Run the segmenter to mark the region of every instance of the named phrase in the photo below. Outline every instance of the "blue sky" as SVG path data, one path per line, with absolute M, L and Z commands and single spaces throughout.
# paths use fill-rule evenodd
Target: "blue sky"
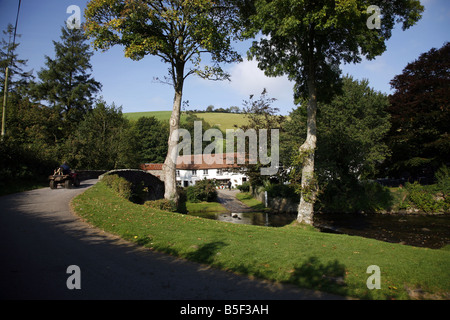
M 101 94 L 106 101 L 122 107 L 124 112 L 159 111 L 172 109 L 173 87 L 153 81 L 154 77 L 162 77 L 166 75 L 168 66 L 161 62 L 159 58 L 149 56 L 138 62 L 125 58 L 122 47 L 114 47 L 106 52 L 96 51 L 91 61 L 93 67 L 92 76 L 103 85 Z M 406 31 L 402 31 L 400 26 L 396 27 L 391 38 L 387 43 L 387 50 L 383 55 L 372 61 L 365 61 L 356 65 L 342 65 L 343 74 L 350 74 L 356 79 L 368 79 L 370 87 L 387 94 L 392 93 L 389 82 L 395 75 L 400 74 L 405 66 L 418 58 L 420 54 L 428 51 L 432 48 L 440 48 L 446 41 L 450 41 L 450 0 L 424 0 L 425 12 L 418 24 Z M 285 77 L 268 78 L 258 69 L 255 61 L 248 61 L 244 59 L 243 63 L 226 65 L 225 69 L 232 75 L 231 82 L 216 82 L 203 80 L 193 76 L 188 77 L 185 85 L 183 100 L 188 100 L 190 109 L 205 109 L 209 104 L 217 107 L 242 106 L 242 102 L 252 94 L 259 96 L 263 89 L 267 88 L 269 96 L 277 99 L 274 106 L 279 108 L 281 114 L 287 114 L 296 107 L 293 102 L 292 85 Z M 34 69 L 34 74 L 44 66 L 45 55 L 53 57 L 54 53 L 53 40 L 59 40 L 61 28 L 71 14 L 65 13 L 70 5 L 78 5 L 83 12 L 88 0 L 22 0 L 18 31 L 22 36 L 17 40 L 20 44 L 18 51 L 20 58 L 28 60 L 28 70 Z M 14 24 L 17 10 L 18 0 L 0 0 L 0 29 L 5 30 L 8 23 Z M 236 49 L 245 57 L 250 42 L 237 44 Z

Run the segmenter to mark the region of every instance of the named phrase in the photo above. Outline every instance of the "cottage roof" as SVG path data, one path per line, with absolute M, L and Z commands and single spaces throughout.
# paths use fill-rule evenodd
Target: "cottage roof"
M 178 156 L 177 159 L 176 169 L 181 170 L 190 170 L 213 169 L 222 169 L 239 168 L 245 161 L 245 155 L 240 153 L 224 153 L 220 154 L 207 154 L 203 155 L 201 154 L 196 155 Z M 144 164 L 140 167 L 144 170 L 162 170 L 163 164 Z

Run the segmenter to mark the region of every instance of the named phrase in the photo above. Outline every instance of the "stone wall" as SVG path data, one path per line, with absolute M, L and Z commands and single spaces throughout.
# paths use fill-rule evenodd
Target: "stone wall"
M 75 170 L 75 171 L 79 176 L 81 181 L 82 180 L 97 179 L 99 176 L 104 174 L 108 171 L 104 170 Z
M 151 174 L 153 175 L 162 181 L 164 181 L 164 175 L 162 170 L 146 170 L 146 172 Z
M 133 184 L 133 186 L 140 187 L 141 185 L 148 190 L 145 200 L 156 200 L 164 198 L 164 183 L 159 179 L 153 175 L 147 172 L 142 170 L 132 169 L 121 169 L 109 171 L 99 177 L 100 181 L 104 175 L 111 174 L 117 175 L 124 178 Z
M 278 213 L 284 212 L 284 213 L 288 212 L 290 213 L 297 212 L 298 210 L 298 202 L 295 202 L 289 199 L 282 198 L 276 197 L 278 198 L 274 198 L 268 197 L 267 202 L 267 207 Z M 259 192 L 255 190 L 252 190 L 252 194 L 256 199 L 260 201 L 264 204 L 266 203 L 266 198 L 265 200 L 266 195 L 265 191 L 261 191 Z
M 288 199 L 280 198 L 269 198 L 269 203 L 268 203 L 270 208 L 277 212 L 297 212 L 299 203 L 295 203 L 292 201 Z

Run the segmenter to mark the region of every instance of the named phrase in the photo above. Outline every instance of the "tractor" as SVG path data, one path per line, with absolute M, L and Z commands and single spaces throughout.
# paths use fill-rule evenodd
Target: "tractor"
M 60 184 L 65 188 L 70 190 L 73 186 L 78 187 L 80 186 L 79 174 L 71 172 L 69 173 L 63 172 L 63 168 L 59 168 L 55 169 L 53 175 L 49 176 L 49 183 L 50 189 L 56 189 L 59 183 Z

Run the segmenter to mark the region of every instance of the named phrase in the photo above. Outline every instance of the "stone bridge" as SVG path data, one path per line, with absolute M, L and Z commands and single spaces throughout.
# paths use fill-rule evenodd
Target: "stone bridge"
M 143 184 L 143 188 L 148 188 L 148 193 L 145 200 L 156 200 L 164 198 L 164 190 L 165 192 L 164 183 L 160 179 L 149 173 L 145 171 L 137 169 L 118 169 L 109 171 L 99 177 L 99 181 L 106 175 L 114 174 L 125 179 L 133 184 L 134 191 Z

